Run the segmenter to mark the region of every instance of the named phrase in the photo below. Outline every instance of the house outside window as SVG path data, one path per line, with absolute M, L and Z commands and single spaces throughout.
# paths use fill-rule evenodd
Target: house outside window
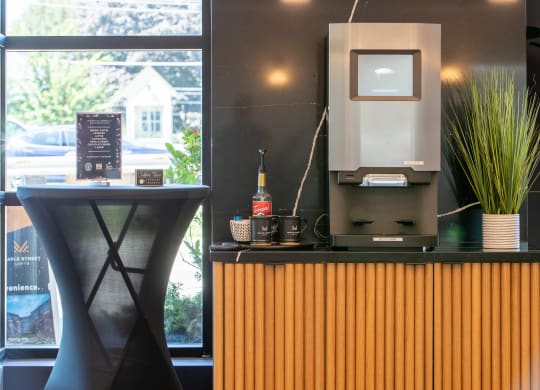
M 160 139 L 165 141 L 171 139 L 173 132 L 173 115 L 175 108 L 174 103 L 178 94 L 173 84 L 177 84 L 181 85 L 182 81 L 175 78 L 168 80 L 152 67 L 144 67 L 126 86 L 123 91 L 123 98 L 119 105 L 123 105 L 122 109 L 125 110 L 127 136 L 135 139 L 154 138 Z

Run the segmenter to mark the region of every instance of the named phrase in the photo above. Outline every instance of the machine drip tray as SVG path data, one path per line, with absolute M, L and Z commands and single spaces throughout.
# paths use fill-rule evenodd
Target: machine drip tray
M 331 235 L 331 246 L 338 248 L 358 249 L 361 248 L 402 248 L 415 248 L 419 249 L 426 248 L 432 248 L 438 245 L 438 235 L 338 235 Z

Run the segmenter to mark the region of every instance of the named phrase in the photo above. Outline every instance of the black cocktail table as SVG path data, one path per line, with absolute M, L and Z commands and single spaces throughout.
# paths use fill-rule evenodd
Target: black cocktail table
M 98 187 L 64 186 L 22 186 L 17 189 L 17 195 L 29 215 L 50 259 L 61 297 L 63 316 L 63 333 L 56 361 L 45 389 L 93 390 L 102 389 L 182 389 L 172 364 L 165 339 L 163 320 L 165 294 L 171 268 L 184 234 L 202 200 L 208 195 L 209 189 L 204 186 L 174 186 L 143 188 L 126 186 Z

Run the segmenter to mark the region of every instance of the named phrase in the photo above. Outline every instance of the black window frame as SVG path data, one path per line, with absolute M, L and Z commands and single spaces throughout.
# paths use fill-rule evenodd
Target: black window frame
M 6 51 L 57 51 L 156 50 L 201 50 L 202 68 L 202 184 L 210 186 L 211 145 L 211 0 L 201 0 L 202 24 L 201 35 L 127 36 L 6 36 L 6 0 L 0 0 L 0 139 L 5 141 L 6 129 Z M 14 193 L 5 193 L 6 163 L 6 155 L 5 142 L 0 142 L 0 205 L 0 222 L 4 228 L 0 237 L 1 268 L 0 273 L 1 292 L 0 305 L 0 359 L 28 359 L 55 358 L 58 351 L 57 347 L 31 345 L 27 346 L 6 346 L 6 247 L 5 226 L 6 219 L 5 206 L 21 206 Z M 203 220 L 202 305 L 203 315 L 201 347 L 168 346 L 172 358 L 209 358 L 212 354 L 212 268 L 209 259 L 209 245 L 211 234 L 211 213 L 210 201 L 208 198 L 203 204 Z

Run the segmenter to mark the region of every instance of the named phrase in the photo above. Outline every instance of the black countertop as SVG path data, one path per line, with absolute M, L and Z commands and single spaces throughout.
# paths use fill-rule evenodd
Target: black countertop
M 412 249 L 376 249 L 370 248 L 362 250 L 333 250 L 329 248 L 322 248 L 306 245 L 302 247 L 278 247 L 255 248 L 247 245 L 236 245 L 229 243 L 211 245 L 210 260 L 220 262 L 232 263 L 236 262 L 245 263 L 283 264 L 288 263 L 327 263 L 350 262 L 381 262 L 418 264 L 439 262 L 444 263 L 498 262 L 540 262 L 540 250 L 529 250 L 525 241 L 519 250 L 513 251 L 504 251 L 498 250 L 494 251 L 482 249 L 478 244 L 461 245 L 449 244 L 442 244 L 432 250 Z

